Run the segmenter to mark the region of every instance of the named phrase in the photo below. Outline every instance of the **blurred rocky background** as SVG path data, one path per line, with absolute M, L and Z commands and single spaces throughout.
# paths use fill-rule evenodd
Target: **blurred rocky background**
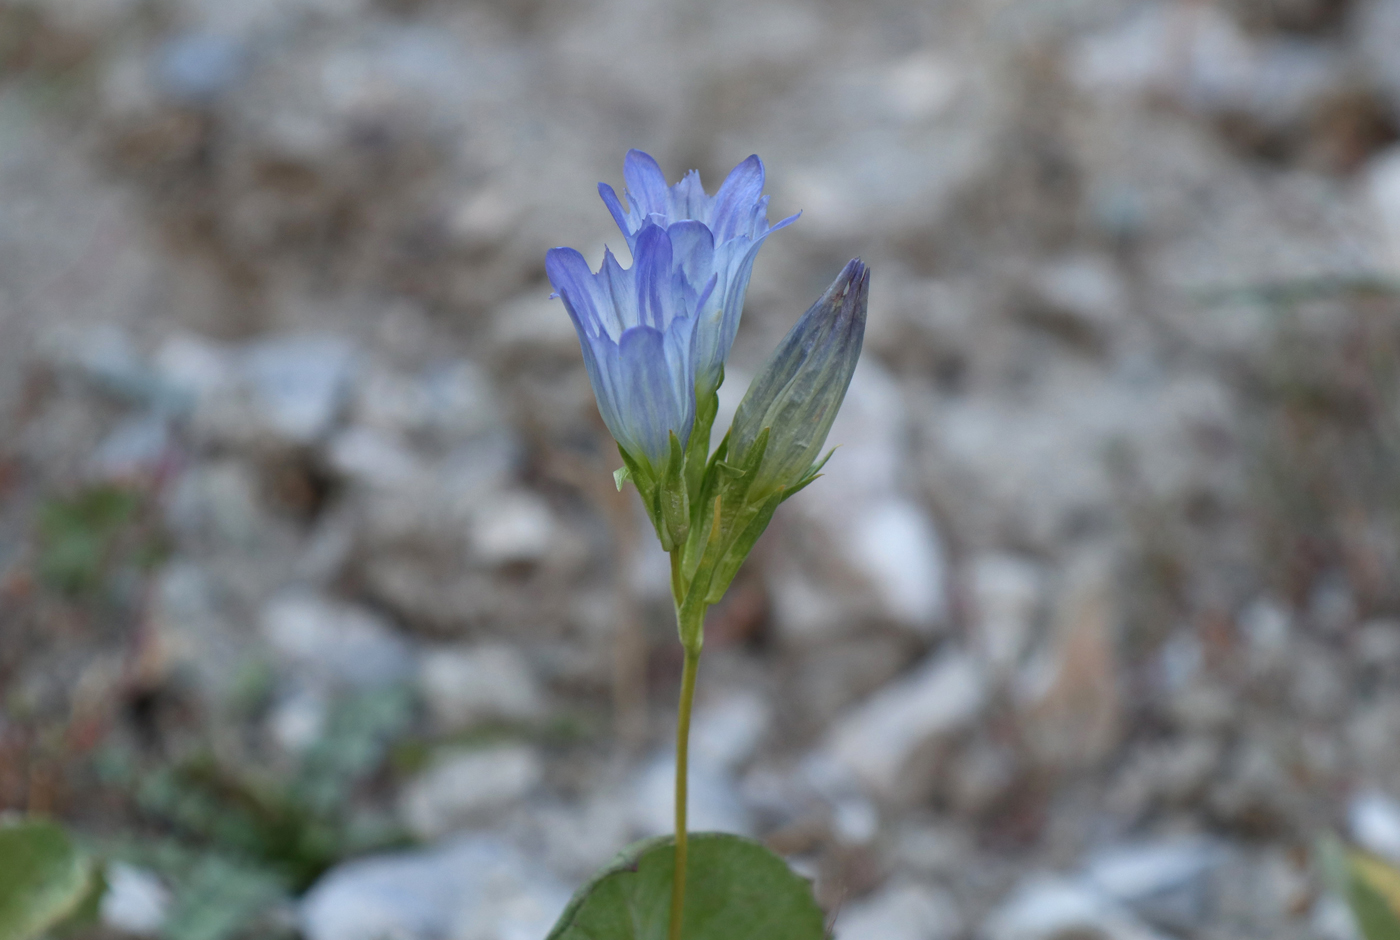
M 826 478 L 787 505 L 707 627 L 691 781 L 693 825 L 754 834 L 812 876 L 840 940 L 1348 940 L 1356 929 L 1318 878 L 1313 846 L 1329 830 L 1400 861 L 1400 47 L 1400 0 L 710 0 L 0 0 L 0 808 L 57 816 L 110 861 L 97 936 L 185 940 L 539 940 L 575 886 L 629 839 L 668 829 L 678 653 L 661 556 L 597 417 L 571 325 L 543 276 L 549 246 L 620 247 L 595 182 L 619 183 L 626 148 L 650 150 L 674 178 L 696 166 L 711 189 L 751 151 L 767 161 L 773 220 L 803 211 L 760 255 L 725 393 L 731 410 L 761 358 L 853 254 L 875 269 L 865 355 L 836 430 Z

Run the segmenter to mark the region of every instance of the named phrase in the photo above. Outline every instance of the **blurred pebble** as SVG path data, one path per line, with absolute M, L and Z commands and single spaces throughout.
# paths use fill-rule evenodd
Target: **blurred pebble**
M 155 70 L 157 84 L 161 91 L 178 102 L 189 104 L 210 104 L 234 86 L 244 71 L 245 53 L 241 44 L 230 36 L 207 33 L 190 33 L 167 40 L 156 53 Z
M 421 481 L 427 471 L 410 449 L 394 434 L 369 428 L 356 426 L 341 431 L 329 442 L 328 455 L 330 466 L 340 475 L 363 485 L 385 489 L 410 486 Z
M 761 743 L 768 730 L 771 719 L 771 709 L 765 699 L 752 691 L 734 690 L 696 708 L 692 722 L 690 751 L 695 762 L 732 770 L 746 763 Z
M 954 899 L 946 890 L 918 884 L 899 884 L 881 889 L 877 894 L 846 906 L 839 911 L 836 922 L 836 940 L 954 940 L 964 934 L 964 922 Z
M 1105 940 L 1167 940 L 1166 936 L 1142 923 L 1128 910 L 1095 888 L 1064 878 L 1036 877 L 1020 886 L 984 923 L 986 940 L 1077 940 L 1084 937 L 1093 937 Z
M 260 623 L 262 634 L 276 652 L 291 666 L 322 681 L 358 687 L 382 686 L 411 677 L 415 668 L 414 656 L 410 647 L 383 618 L 361 607 L 332 599 L 308 590 L 294 589 L 272 598 L 263 609 Z
M 1016 665 L 1029 647 L 1042 601 L 1044 574 L 1037 565 L 1019 556 L 999 553 L 988 553 L 974 558 L 968 568 L 974 621 L 973 635 L 974 647 L 992 671 L 1001 674 Z
M 690 766 L 688 828 L 698 831 L 721 831 L 745 834 L 752 833 L 752 822 L 735 782 L 723 768 L 701 763 Z M 675 773 L 674 753 L 660 753 L 644 766 L 636 778 L 632 811 L 633 826 L 644 836 L 663 835 L 674 831 L 674 795 Z
M 490 834 L 466 834 L 429 849 L 366 857 L 339 864 L 321 877 L 299 903 L 299 923 L 308 940 L 437 940 L 533 940 L 545 934 L 568 900 L 569 892 L 555 878 L 505 840 Z
M 1400 865 L 1400 802 L 1379 790 L 1368 790 L 1353 796 L 1348 811 L 1348 823 L 1352 837 L 1361 847 Z
M 914 766 L 917 757 L 926 754 L 930 745 L 967 727 L 977 716 L 988 698 L 987 680 L 979 664 L 968 655 L 957 651 L 934 655 L 910 674 L 890 684 L 837 720 L 827 739 L 826 749 L 836 762 L 871 788 L 872 793 L 884 799 L 914 798 L 933 784 L 923 776 L 932 769 Z
M 294 691 L 273 704 L 267 717 L 268 730 L 276 744 L 287 753 L 302 754 L 321 739 L 329 716 L 329 704 L 324 691 L 302 688 Z
M 154 937 L 158 935 L 166 921 L 171 902 L 171 893 L 155 874 L 122 862 L 110 862 L 105 867 L 104 876 L 106 888 L 100 903 L 100 915 L 104 926 L 123 934 L 144 937 Z
M 307 443 L 319 439 L 329 430 L 346 399 L 355 362 L 355 352 L 344 340 L 329 336 L 306 336 L 260 340 L 250 345 L 244 353 L 244 372 L 264 410 L 264 416 L 271 427 L 294 443 Z
M 169 422 L 165 416 L 157 414 L 144 414 L 125 419 L 110 432 L 99 445 L 93 457 L 93 469 L 100 477 L 117 478 L 154 474 L 169 452 L 171 441 Z
M 473 552 L 484 564 L 493 565 L 538 561 L 553 545 L 557 534 L 554 514 L 545 500 L 530 492 L 516 491 L 501 494 L 481 507 L 474 515 L 471 534 Z
M 423 839 L 434 839 L 506 808 L 524 798 L 543 778 L 543 763 L 537 750 L 525 745 L 508 744 L 440 755 L 428 769 L 410 782 L 400 797 L 401 816 L 411 832 Z
M 1186 838 L 1148 843 L 1116 846 L 1096 852 L 1086 864 L 1085 878 L 1109 896 L 1126 905 L 1151 923 L 1175 931 L 1195 931 L 1211 920 L 1212 875 L 1224 861 L 1224 850 L 1212 840 Z
M 832 809 L 832 832 L 839 842 L 846 845 L 866 845 L 872 842 L 879 833 L 879 813 L 873 803 L 867 799 L 857 796 L 849 796 L 836 801 Z
M 490 721 L 530 721 L 540 718 L 545 710 L 541 689 L 526 659 L 515 647 L 501 643 L 433 649 L 422 657 L 420 682 L 429 712 L 439 729 L 446 732 L 460 731 Z
M 1388 272 L 1392 277 L 1400 276 L 1400 147 L 1393 147 L 1375 156 L 1365 170 L 1368 191 L 1373 209 L 1380 224 L 1385 260 L 1388 265 Z

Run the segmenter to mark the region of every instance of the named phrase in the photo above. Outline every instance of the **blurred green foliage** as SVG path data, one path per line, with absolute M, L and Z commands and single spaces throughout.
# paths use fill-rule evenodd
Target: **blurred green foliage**
M 49 588 L 73 599 L 91 598 L 101 592 L 113 572 L 126 565 L 144 572 L 158 564 L 166 554 L 165 538 L 148 518 L 147 497 L 141 490 L 115 484 L 104 483 L 85 487 L 69 495 L 50 498 L 40 508 L 37 523 L 38 550 L 36 568 L 41 582 Z
M 312 884 L 328 867 L 350 856 L 407 842 L 395 820 L 362 808 L 358 796 L 386 766 L 390 747 L 408 728 L 417 705 L 410 689 L 397 687 L 351 694 L 335 702 L 322 736 L 281 773 L 259 768 L 250 762 L 227 760 L 204 748 L 171 762 L 145 766 L 129 748 L 107 747 L 98 755 L 96 768 L 104 783 L 128 795 L 149 832 L 163 835 L 120 838 L 104 846 L 105 854 L 158 873 L 173 891 L 172 907 L 161 940 L 261 940 L 291 931 L 274 916 L 279 907 Z

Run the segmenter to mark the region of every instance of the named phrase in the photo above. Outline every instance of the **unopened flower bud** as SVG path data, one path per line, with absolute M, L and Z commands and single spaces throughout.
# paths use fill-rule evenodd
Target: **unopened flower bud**
M 728 462 L 745 467 L 757 454 L 749 454 L 765 428 L 768 432 L 766 447 L 748 491 L 755 498 L 782 489 L 787 491 L 809 482 L 816 461 L 845 396 L 861 350 L 866 318 L 869 270 L 859 259 L 851 260 L 828 290 L 801 318 L 769 358 L 739 405 L 730 433 Z

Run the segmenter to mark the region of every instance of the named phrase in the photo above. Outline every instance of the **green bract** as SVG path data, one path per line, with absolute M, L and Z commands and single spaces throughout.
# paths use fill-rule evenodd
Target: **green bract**
M 813 466 L 842 403 L 862 347 L 868 292 L 868 270 L 858 259 L 851 261 L 823 296 L 806 313 L 768 359 L 739 406 L 730 434 L 730 450 L 735 462 L 746 463 L 763 432 L 770 434 L 750 490 L 760 497 L 784 488 L 790 492 L 810 481 Z
M 683 643 L 692 641 L 686 631 L 697 629 L 705 607 L 719 601 L 781 502 L 800 491 L 816 478 L 824 461 L 817 459 L 847 390 L 862 346 L 868 294 L 868 269 L 858 260 L 851 261 L 821 299 L 807 311 L 770 357 L 742 400 L 731 428 L 710 459 L 698 484 L 685 486 L 691 514 L 678 572 L 677 594 Z M 692 446 L 685 477 L 695 479 L 695 453 Z

